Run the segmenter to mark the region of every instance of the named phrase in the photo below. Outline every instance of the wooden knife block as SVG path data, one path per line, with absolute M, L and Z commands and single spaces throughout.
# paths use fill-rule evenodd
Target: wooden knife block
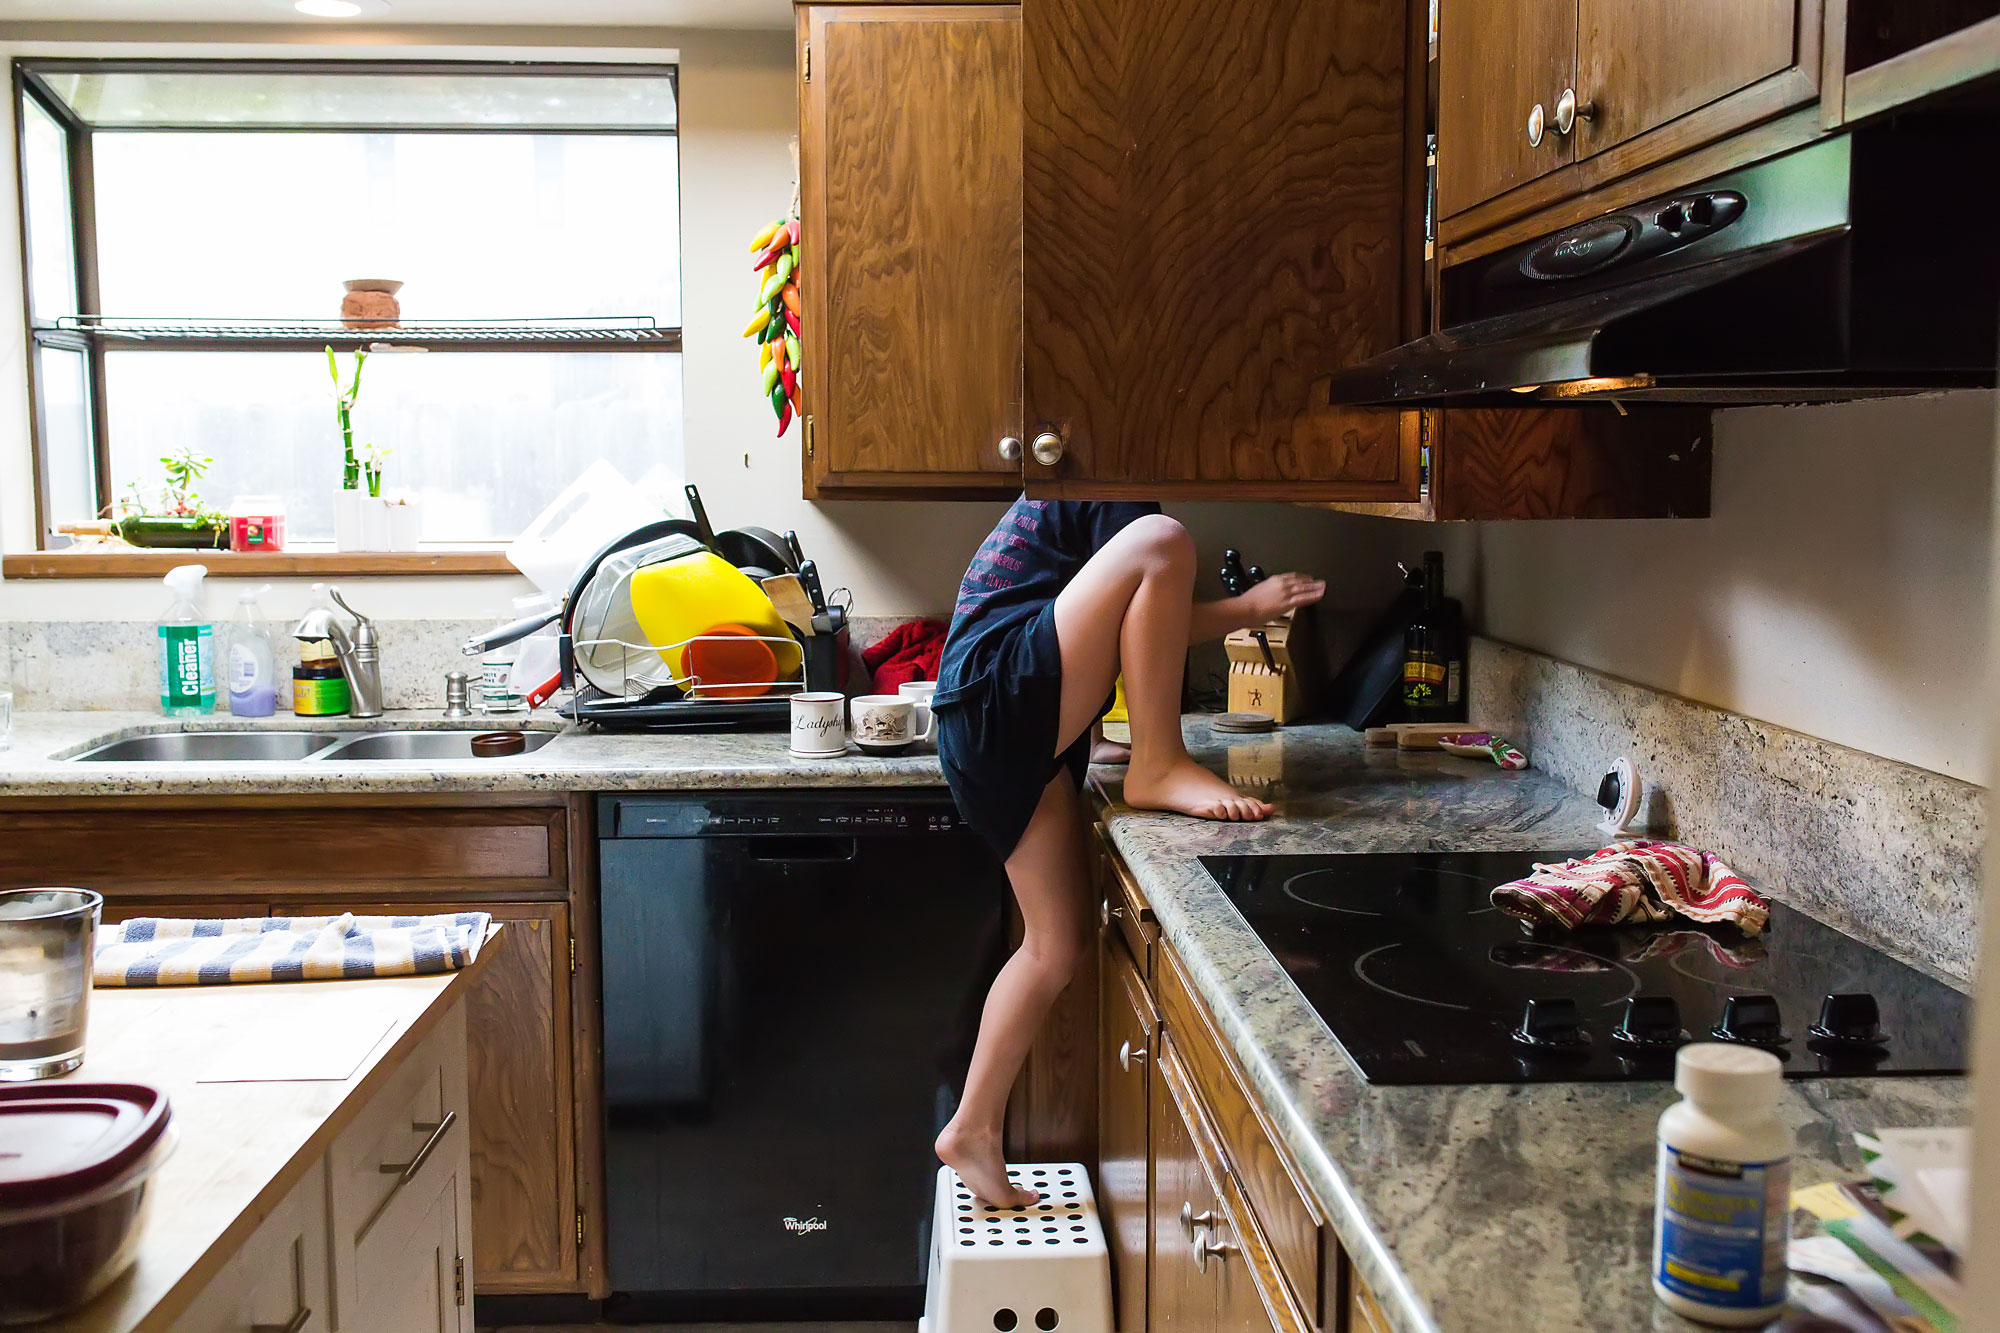
M 1296 620 L 1296 611 L 1260 627 L 1271 649 L 1268 660 L 1252 629 L 1235 630 L 1223 641 L 1228 661 L 1227 711 L 1268 715 L 1281 726 L 1303 717 L 1307 704 L 1304 678 L 1295 649 L 1295 636 L 1300 636 L 1296 647 L 1303 648 L 1311 630 Z

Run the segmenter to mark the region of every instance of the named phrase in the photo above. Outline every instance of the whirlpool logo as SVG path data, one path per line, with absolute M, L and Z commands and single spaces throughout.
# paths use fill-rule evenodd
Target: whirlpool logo
M 786 1230 L 794 1235 L 803 1236 L 818 1232 L 825 1232 L 828 1228 L 827 1220 L 819 1217 L 803 1218 L 788 1216 L 783 1219 L 783 1225 Z

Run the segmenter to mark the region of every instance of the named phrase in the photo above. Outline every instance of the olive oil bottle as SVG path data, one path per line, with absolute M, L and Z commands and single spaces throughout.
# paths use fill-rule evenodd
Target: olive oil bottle
M 1460 722 L 1467 716 L 1466 681 L 1467 632 L 1460 603 L 1443 595 L 1443 552 L 1427 551 L 1423 560 L 1423 607 L 1406 629 L 1402 681 L 1403 716 L 1409 722 Z

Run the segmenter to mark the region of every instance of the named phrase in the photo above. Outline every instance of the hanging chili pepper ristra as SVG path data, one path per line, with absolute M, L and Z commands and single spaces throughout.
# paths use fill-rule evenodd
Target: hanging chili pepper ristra
M 794 200 L 793 216 L 772 222 L 751 241 L 752 270 L 757 286 L 757 309 L 742 333 L 744 337 L 756 340 L 763 390 L 778 420 L 777 434 L 782 437 L 799 409 L 800 378 L 802 374 L 802 329 L 800 317 L 799 272 L 802 261 L 800 225 Z

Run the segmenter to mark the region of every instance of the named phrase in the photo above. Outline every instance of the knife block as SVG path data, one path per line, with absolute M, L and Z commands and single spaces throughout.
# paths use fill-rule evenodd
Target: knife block
M 1266 715 L 1282 726 L 1303 717 L 1307 705 L 1304 673 L 1300 659 L 1311 640 L 1311 628 L 1295 611 L 1257 628 L 1232 631 L 1223 642 L 1228 661 L 1227 688 L 1227 711 Z M 1255 636 L 1261 630 L 1269 647 L 1269 658 Z

